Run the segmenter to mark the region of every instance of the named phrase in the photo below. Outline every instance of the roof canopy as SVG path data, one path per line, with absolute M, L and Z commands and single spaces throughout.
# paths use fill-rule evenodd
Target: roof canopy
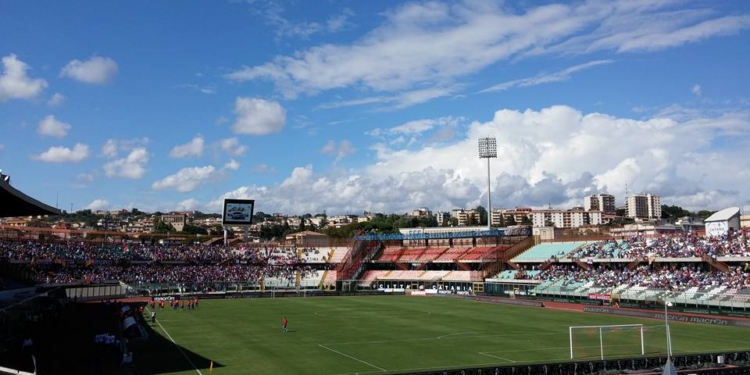
M 730 207 L 717 212 L 712 215 L 703 221 L 705 222 L 728 221 L 735 217 L 740 217 L 740 207 Z
M 53 207 L 49 206 L 34 199 L 14 188 L 6 181 L 0 180 L 0 205 L 0 217 L 30 216 L 41 215 L 60 215 L 61 211 Z

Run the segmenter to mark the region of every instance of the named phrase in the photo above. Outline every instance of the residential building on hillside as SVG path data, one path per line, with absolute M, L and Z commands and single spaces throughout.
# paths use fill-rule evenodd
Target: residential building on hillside
M 512 209 L 500 209 L 500 215 L 495 215 L 493 212 L 492 219 L 493 219 L 492 224 L 494 226 L 500 226 L 500 216 L 502 216 L 505 226 L 507 226 L 511 216 L 517 225 L 524 221 L 524 218 L 530 219 L 531 212 L 533 211 L 532 208 L 524 207 L 518 208 Z
M 556 228 L 575 228 L 592 225 L 600 225 L 604 223 L 604 215 L 602 211 L 584 211 L 579 209 L 561 210 L 546 209 L 544 210 L 533 210 L 530 215 L 533 227 L 545 227 L 552 226 Z
M 640 194 L 636 195 L 628 196 L 626 203 L 626 216 L 635 219 L 657 219 L 661 218 L 661 199 L 659 196 L 651 194 Z
M 432 216 L 432 212 L 427 208 L 423 207 L 416 209 L 411 212 L 410 216 L 415 217 L 430 217 Z
M 451 216 L 449 212 L 438 211 L 435 215 L 436 217 L 437 222 L 439 226 L 443 226 L 448 224 Z
M 182 232 L 186 223 L 186 214 L 165 214 L 161 216 L 161 221 L 166 224 L 168 224 L 175 228 L 175 231 Z
M 453 209 L 450 217 L 455 217 L 458 221 L 458 226 L 464 226 L 475 225 L 471 222 L 474 220 L 478 221 L 478 216 L 476 211 L 472 209 L 471 210 L 459 209 Z
M 599 194 L 595 195 L 587 196 L 584 199 L 584 207 L 585 211 L 601 211 L 605 214 L 615 214 L 616 211 L 615 198 L 613 195 L 607 194 Z

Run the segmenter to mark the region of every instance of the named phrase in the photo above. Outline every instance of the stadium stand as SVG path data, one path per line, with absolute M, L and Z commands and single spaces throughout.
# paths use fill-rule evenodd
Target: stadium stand
M 585 244 L 585 242 L 560 242 L 556 243 L 541 243 L 531 248 L 517 256 L 512 260 L 515 262 L 542 262 L 554 257 L 563 257 L 570 252 Z

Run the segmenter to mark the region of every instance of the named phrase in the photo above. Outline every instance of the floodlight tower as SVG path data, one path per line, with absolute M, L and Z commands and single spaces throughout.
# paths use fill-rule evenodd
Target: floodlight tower
M 491 189 L 490 166 L 490 158 L 497 158 L 497 147 L 496 138 L 492 137 L 486 137 L 484 138 L 480 138 L 478 143 L 479 157 L 487 159 L 487 169 L 488 189 L 487 226 L 488 230 L 491 230 L 491 217 L 492 213 L 491 202 Z

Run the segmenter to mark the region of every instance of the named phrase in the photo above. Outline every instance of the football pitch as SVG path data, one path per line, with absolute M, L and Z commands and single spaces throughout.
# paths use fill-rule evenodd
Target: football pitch
M 666 337 L 663 321 L 486 303 L 450 298 L 394 296 L 362 296 L 358 297 L 333 297 L 202 300 L 198 309 L 175 311 L 166 308 L 157 310 L 158 324 L 150 324 L 159 340 L 152 339 L 135 348 L 135 364 L 139 374 L 275 374 L 343 375 L 403 373 L 467 367 L 570 361 L 569 326 L 643 324 L 645 352 L 654 355 L 666 353 Z M 674 354 L 741 350 L 750 349 L 747 328 L 678 323 L 670 323 Z M 576 357 L 600 358 L 600 342 L 604 344 L 605 358 L 640 356 L 641 341 L 638 332 L 611 332 L 601 341 L 597 330 L 575 334 Z M 285 315 L 289 320 L 288 332 L 282 332 L 281 321 Z

